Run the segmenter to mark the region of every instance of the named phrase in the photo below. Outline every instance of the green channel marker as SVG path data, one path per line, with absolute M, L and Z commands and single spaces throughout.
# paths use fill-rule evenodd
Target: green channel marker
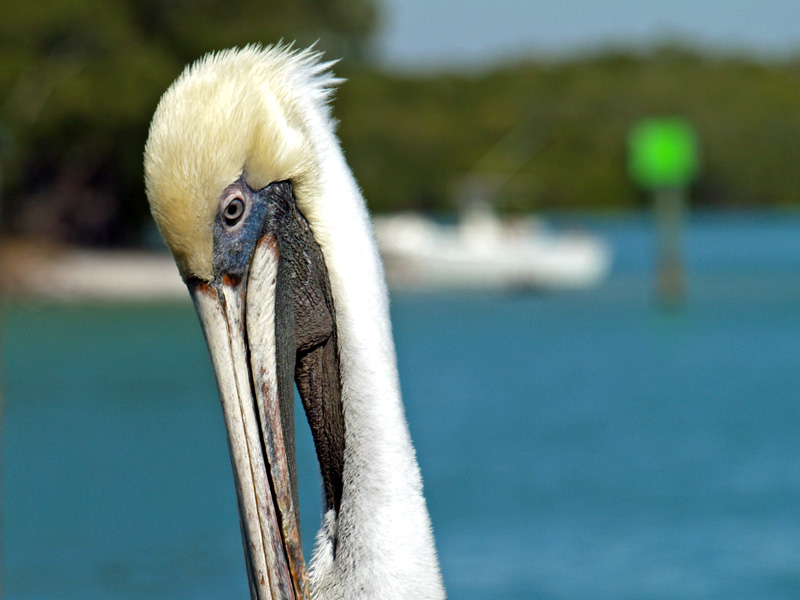
M 637 185 L 649 190 L 672 188 L 686 188 L 692 181 L 699 171 L 699 158 L 697 138 L 693 128 L 687 120 L 680 118 L 656 118 L 645 120 L 632 130 L 629 140 L 629 174 Z

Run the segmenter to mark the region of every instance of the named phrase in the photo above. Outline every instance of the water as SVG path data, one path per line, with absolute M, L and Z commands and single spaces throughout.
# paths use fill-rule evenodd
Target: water
M 557 295 L 443 294 L 394 295 L 393 317 L 407 413 L 417 449 L 449 596 L 460 599 L 626 599 L 675 598 L 778 599 L 800 596 L 800 217 L 710 215 L 693 220 L 686 243 L 692 273 L 685 310 L 671 314 L 657 311 L 652 300 L 652 248 L 646 219 L 620 219 L 590 223 L 612 239 L 619 254 L 612 280 L 594 292 Z M 192 308 L 187 305 L 144 307 L 12 307 L 5 312 L 5 437 L 2 453 L 5 482 L 3 526 L 5 595 L 8 599 L 242 599 L 247 591 L 224 429 L 205 347 Z M 319 498 L 308 432 L 300 430 L 302 517 L 307 548 L 318 523 Z

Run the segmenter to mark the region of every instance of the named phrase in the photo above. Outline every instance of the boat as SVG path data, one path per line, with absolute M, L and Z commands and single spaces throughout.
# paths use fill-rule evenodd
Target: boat
M 612 264 L 612 253 L 607 241 L 583 231 L 553 231 L 537 218 L 525 217 L 509 221 L 500 220 L 487 206 L 477 206 L 464 213 L 457 224 L 441 224 L 416 212 L 374 217 L 375 231 L 384 260 L 389 287 L 405 289 L 521 289 L 538 291 L 581 290 L 597 286 L 607 278 Z

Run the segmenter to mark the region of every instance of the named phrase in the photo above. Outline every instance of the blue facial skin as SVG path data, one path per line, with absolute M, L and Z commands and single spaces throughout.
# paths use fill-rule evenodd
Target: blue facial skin
M 273 183 L 257 191 L 249 188 L 243 174 L 239 179 L 225 190 L 222 195 L 224 199 L 216 216 L 213 228 L 213 257 L 214 283 L 218 285 L 225 281 L 237 284 L 246 278 L 251 260 L 257 243 L 267 233 L 278 234 L 278 224 L 290 211 L 293 203 L 292 186 L 288 181 Z M 244 211 L 241 217 L 233 223 L 225 215 L 225 206 L 236 197 L 244 203 Z

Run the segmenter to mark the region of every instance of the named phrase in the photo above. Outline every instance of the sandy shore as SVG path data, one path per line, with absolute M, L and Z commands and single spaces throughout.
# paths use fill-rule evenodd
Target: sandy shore
M 101 251 L 55 246 L 16 240 L 4 242 L 0 247 L 0 284 L 5 294 L 13 298 L 37 298 L 58 301 L 189 301 L 189 296 L 171 256 L 167 253 L 119 250 Z

